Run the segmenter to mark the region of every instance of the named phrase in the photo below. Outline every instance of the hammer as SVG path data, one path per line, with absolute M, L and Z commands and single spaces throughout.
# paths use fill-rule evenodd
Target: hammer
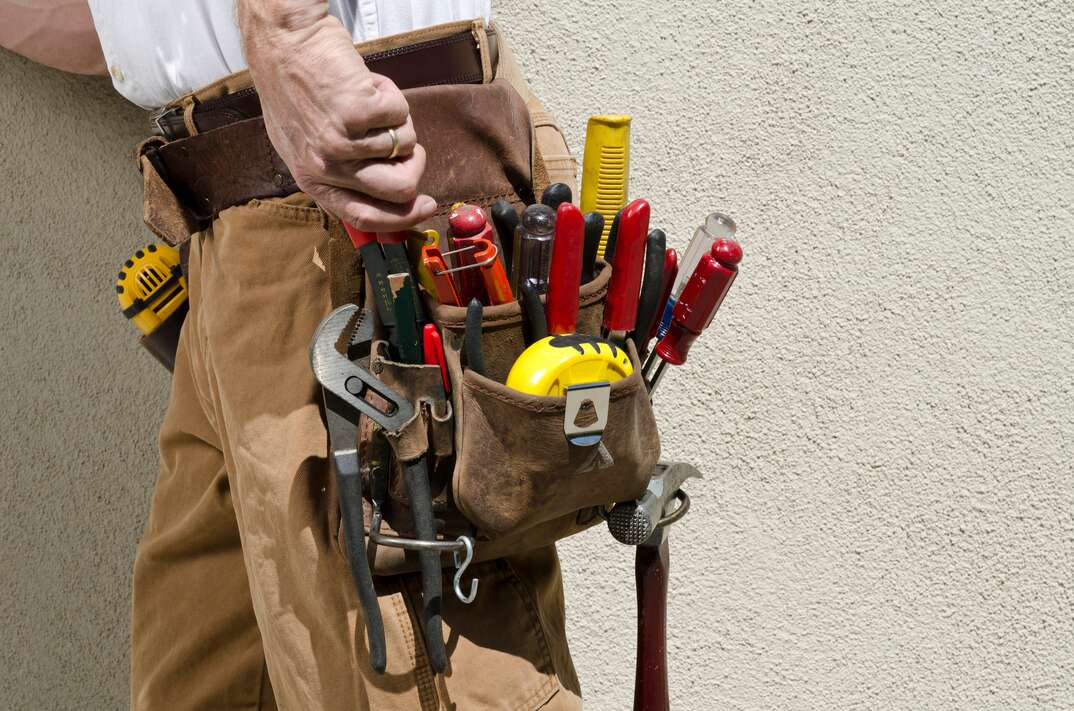
M 617 541 L 636 546 L 635 572 L 638 601 L 637 618 L 638 629 L 634 705 L 634 711 L 670 711 L 667 675 L 666 618 L 669 563 L 668 533 L 670 524 L 686 513 L 689 500 L 681 491 L 681 486 L 688 478 L 701 476 L 697 469 L 690 464 L 661 462 L 657 466 L 646 492 L 639 501 L 620 503 L 614 508 L 608 518 L 609 529 Z M 680 502 L 677 506 L 671 503 L 676 497 Z

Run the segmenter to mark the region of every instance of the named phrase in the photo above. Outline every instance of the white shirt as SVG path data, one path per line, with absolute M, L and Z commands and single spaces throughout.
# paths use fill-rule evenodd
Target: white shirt
M 230 74 L 245 69 L 247 65 L 242 51 L 234 0 L 88 0 L 114 86 L 127 99 L 147 109 L 155 108 Z M 489 17 L 491 0 L 327 0 L 329 11 L 349 29 L 355 43 L 446 22 Z

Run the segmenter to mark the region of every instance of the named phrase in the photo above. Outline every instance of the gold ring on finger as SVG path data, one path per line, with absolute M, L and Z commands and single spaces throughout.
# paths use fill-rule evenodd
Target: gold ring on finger
M 387 130 L 392 140 L 392 148 L 391 152 L 386 159 L 391 160 L 397 157 L 399 153 L 401 145 L 396 131 L 392 128 L 388 128 Z

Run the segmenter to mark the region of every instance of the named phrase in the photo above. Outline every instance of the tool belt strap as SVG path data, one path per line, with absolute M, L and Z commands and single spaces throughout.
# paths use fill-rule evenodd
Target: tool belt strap
M 226 208 L 258 198 L 280 197 L 299 191 L 295 180 L 269 140 L 261 113 L 260 101 L 254 88 L 250 87 L 188 107 L 175 107 L 154 118 L 158 132 L 171 140 L 165 143 L 159 138 L 145 142 L 140 148 L 140 155 L 152 166 L 152 170 L 196 220 L 207 221 Z M 486 63 L 498 60 L 494 30 L 488 30 L 485 56 L 475 33 L 469 29 L 449 36 L 363 55 L 369 70 L 389 77 L 402 89 L 453 84 L 481 84 L 488 78 Z M 186 113 L 199 133 L 189 136 Z

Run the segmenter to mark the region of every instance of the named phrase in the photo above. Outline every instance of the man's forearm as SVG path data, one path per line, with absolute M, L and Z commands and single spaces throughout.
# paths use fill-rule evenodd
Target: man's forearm
M 237 17 L 245 46 L 284 34 L 298 33 L 302 34 L 314 31 L 320 23 L 330 19 L 326 0 L 237 0 Z
M 51 67 L 72 73 L 102 75 L 106 74 L 106 65 L 86 0 L 0 0 L 0 46 Z

